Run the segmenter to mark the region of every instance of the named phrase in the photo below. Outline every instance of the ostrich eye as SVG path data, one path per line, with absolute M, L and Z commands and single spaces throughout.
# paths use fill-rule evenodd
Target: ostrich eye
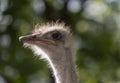
M 57 32 L 56 32 L 52 34 L 52 39 L 56 40 L 60 40 L 62 36 L 61 33 Z

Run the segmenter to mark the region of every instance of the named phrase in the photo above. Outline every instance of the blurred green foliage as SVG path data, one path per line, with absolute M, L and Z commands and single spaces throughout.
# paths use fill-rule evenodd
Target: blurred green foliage
M 0 83 L 54 83 L 54 80 L 50 71 L 47 67 L 46 63 L 42 60 L 38 60 L 38 57 L 33 57 L 33 55 L 31 51 L 27 49 L 24 49 L 23 45 L 18 41 L 18 37 L 25 34 L 30 33 L 30 32 L 33 28 L 34 24 L 40 20 L 40 22 L 45 22 L 54 21 L 54 22 L 58 20 L 66 23 L 66 25 L 70 25 L 73 34 L 74 40 L 74 49 L 77 50 L 76 55 L 76 62 L 78 71 L 79 79 L 81 83 L 120 83 L 120 0 L 0 0 Z

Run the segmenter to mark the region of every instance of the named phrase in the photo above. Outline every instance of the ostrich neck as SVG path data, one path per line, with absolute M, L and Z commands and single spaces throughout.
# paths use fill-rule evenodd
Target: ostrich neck
M 50 64 L 52 67 L 53 71 L 56 81 L 56 83 L 78 83 L 77 80 L 77 76 L 75 70 L 75 64 L 72 57 L 71 50 L 69 48 L 65 48 L 65 52 L 57 55 L 59 57 L 55 58 L 52 58 L 51 60 L 51 64 Z

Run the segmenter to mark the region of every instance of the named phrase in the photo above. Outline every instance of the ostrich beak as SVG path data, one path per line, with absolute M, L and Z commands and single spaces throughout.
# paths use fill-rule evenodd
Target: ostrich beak
M 36 35 L 25 35 L 27 36 L 23 36 L 19 37 L 19 41 L 24 42 L 22 43 L 32 41 L 36 40 Z
M 25 35 L 27 36 L 23 36 L 19 37 L 19 41 L 24 42 L 22 43 L 26 43 L 33 44 L 38 43 L 39 40 L 39 44 L 47 44 L 45 45 L 51 44 L 55 45 L 55 42 L 47 39 L 45 39 L 41 37 L 38 38 L 37 35 Z

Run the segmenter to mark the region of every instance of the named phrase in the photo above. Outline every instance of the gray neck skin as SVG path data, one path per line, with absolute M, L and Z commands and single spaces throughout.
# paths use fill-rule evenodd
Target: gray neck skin
M 60 54 L 61 55 L 56 55 L 59 57 L 56 58 L 52 58 L 51 60 L 51 64 L 50 64 L 52 67 L 54 75 L 55 75 L 56 83 L 78 83 L 77 78 L 77 76 L 75 70 L 75 64 L 72 57 L 71 50 L 69 48 L 65 48 L 65 52 Z

